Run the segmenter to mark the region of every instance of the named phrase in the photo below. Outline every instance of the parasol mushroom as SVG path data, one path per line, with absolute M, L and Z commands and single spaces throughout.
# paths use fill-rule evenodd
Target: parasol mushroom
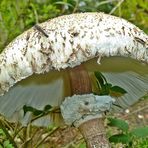
M 22 114 L 22 109 L 25 104 L 42 110 L 45 105 L 49 104 L 52 106 L 59 106 L 65 98 L 74 94 L 80 94 L 77 96 L 84 94 L 90 94 L 92 90 L 89 78 L 94 71 L 98 70 L 102 72 L 110 82 L 124 88 L 128 93 L 117 102 L 123 107 L 126 108 L 136 102 L 138 99 L 146 94 L 148 89 L 148 69 L 147 65 L 148 61 L 148 36 L 142 31 L 139 28 L 123 19 L 102 13 L 81 13 L 79 14 L 74 14 L 57 17 L 35 26 L 28 30 L 18 37 L 7 46 L 0 55 L 0 95 L 1 93 L 0 102 L 0 112 L 8 118 L 12 120 L 18 120 L 25 124 L 29 121 L 29 113 L 24 118 Z M 52 120 L 46 117 L 39 122 L 42 126 L 50 123 Z

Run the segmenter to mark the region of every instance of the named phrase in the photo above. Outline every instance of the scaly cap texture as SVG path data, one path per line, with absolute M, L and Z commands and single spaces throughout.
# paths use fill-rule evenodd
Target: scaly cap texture
M 81 13 L 79 14 L 75 14 L 67 15 L 55 18 L 38 25 L 43 29 L 45 33 L 37 27 L 32 28 L 22 34 L 9 44 L 0 55 L 0 95 L 2 95 L 12 86 L 17 82 L 35 73 L 42 73 L 47 72 L 53 69 L 59 70 L 64 69 L 68 67 L 73 67 L 95 57 L 99 57 L 97 62 L 100 63 L 100 58 L 104 56 L 131 56 L 132 58 L 140 60 L 148 63 L 148 36 L 142 31 L 134 25 L 130 23 L 123 19 L 113 16 L 102 13 Z

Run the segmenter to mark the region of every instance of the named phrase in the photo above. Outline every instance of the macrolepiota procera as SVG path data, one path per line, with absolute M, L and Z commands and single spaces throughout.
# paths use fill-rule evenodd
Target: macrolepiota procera
M 128 92 L 116 102 L 124 108 L 126 108 L 134 103 L 147 93 L 148 89 L 148 36 L 141 30 L 139 28 L 123 19 L 102 13 L 80 13 L 78 14 L 74 14 L 62 16 L 52 19 L 40 24 L 36 25 L 19 36 L 6 47 L 0 55 L 0 113 L 2 114 L 12 121 L 20 121 L 24 124 L 28 122 L 30 115 L 23 116 L 22 111 L 23 106 L 26 105 L 32 106 L 39 109 L 43 109 L 45 105 L 49 104 L 52 106 L 60 106 L 65 97 L 70 97 L 74 94 L 80 96 L 84 94 L 93 95 L 91 94 L 93 87 L 92 82 L 88 80 L 94 71 L 101 71 L 111 83 L 124 88 Z M 51 122 L 51 118 L 46 117 L 39 121 L 41 125 L 47 124 Z M 78 83 L 76 79 L 80 79 Z

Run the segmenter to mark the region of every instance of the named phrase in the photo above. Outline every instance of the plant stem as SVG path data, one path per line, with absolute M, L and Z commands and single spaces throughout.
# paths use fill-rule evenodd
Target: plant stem
M 27 126 L 27 127 L 24 128 L 24 137 L 25 141 L 22 145 L 21 147 L 26 148 L 31 147 L 31 141 L 32 139 L 30 137 L 31 129 L 31 125 L 30 122 Z
M 48 134 L 40 141 L 34 146 L 34 148 L 38 148 L 50 135 L 55 132 L 60 128 L 58 127 L 55 128 Z
M 113 14 L 116 10 L 118 8 L 119 8 L 124 1 L 125 0 L 119 0 L 119 1 L 115 7 L 111 10 L 109 14 Z

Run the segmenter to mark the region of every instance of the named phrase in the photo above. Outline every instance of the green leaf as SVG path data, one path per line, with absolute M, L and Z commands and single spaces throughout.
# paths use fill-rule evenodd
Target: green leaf
M 137 143 L 135 144 L 136 148 L 147 148 L 148 146 L 148 138 L 138 138 L 136 139 Z
M 122 88 L 118 86 L 114 86 L 110 88 L 110 95 L 116 97 L 120 97 L 127 93 L 127 91 Z
M 84 143 L 80 143 L 79 148 L 86 148 L 86 144 L 83 142 Z
M 35 108 L 30 106 L 24 105 L 23 109 L 24 113 L 24 117 L 25 116 L 27 112 L 32 112 L 34 116 L 38 116 L 42 114 L 43 114 L 43 115 L 47 113 L 51 110 L 52 106 L 50 105 L 46 105 L 43 110 L 39 110 Z
M 9 140 L 5 140 L 7 141 L 4 141 L 4 148 L 14 148 L 12 144 L 11 145 Z
M 148 125 L 147 127 L 143 127 L 137 128 L 132 130 L 131 133 L 133 135 L 140 138 L 148 137 Z
M 111 136 L 109 139 L 110 142 L 119 143 L 127 144 L 131 142 L 131 137 L 129 135 L 123 134 L 118 134 Z
M 23 109 L 24 113 L 24 117 L 25 116 L 27 112 L 32 112 L 33 114 L 33 115 L 37 116 L 43 113 L 44 112 L 33 107 L 24 105 Z
M 34 116 L 38 116 L 44 113 L 44 112 L 40 110 L 34 109 L 32 112 Z
M 122 88 L 118 86 L 112 86 L 112 84 L 108 83 L 106 79 L 102 73 L 97 71 L 95 71 L 94 74 L 97 80 L 97 84 L 99 91 L 99 93 L 97 94 L 102 95 L 108 95 L 116 97 L 118 97 L 123 96 L 126 92 L 127 94 L 126 90 L 125 90 Z
M 108 83 L 105 83 L 102 87 L 102 89 L 100 91 L 100 95 L 109 95 L 110 88 L 112 87 L 112 84 Z
M 5 134 L 3 130 L 1 128 L 0 130 L 0 136 L 5 136 Z
M 58 1 L 59 2 L 55 2 L 54 4 L 59 5 L 66 5 L 73 8 L 73 4 L 72 6 L 71 4 L 66 2 Z
M 53 124 L 49 124 L 51 125 L 48 125 L 47 129 L 50 131 L 52 131 L 56 126 Z
M 101 73 L 97 71 L 95 72 L 94 73 L 96 78 L 101 86 L 101 88 L 104 84 L 104 80 Z
M 108 118 L 109 122 L 108 125 L 110 126 L 114 126 L 123 131 L 126 132 L 129 128 L 128 124 L 123 120 L 114 118 Z
M 52 107 L 51 105 L 46 105 L 44 108 L 44 112 L 48 112 Z

